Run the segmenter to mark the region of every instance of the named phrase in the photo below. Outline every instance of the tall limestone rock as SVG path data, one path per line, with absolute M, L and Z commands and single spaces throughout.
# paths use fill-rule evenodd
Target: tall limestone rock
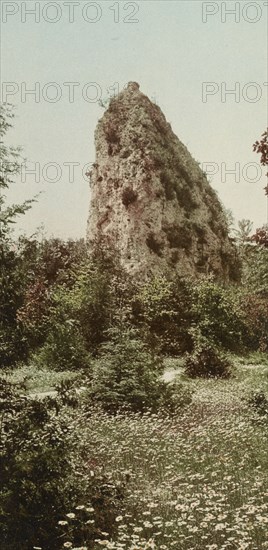
M 213 273 L 218 277 L 226 280 L 235 278 L 235 250 L 228 237 L 227 226 L 221 205 L 200 167 L 174 133 L 159 107 L 150 101 L 148 97 L 141 93 L 137 83 L 131 82 L 117 97 L 111 100 L 109 107 L 97 126 L 95 135 L 96 159 L 91 174 L 91 200 L 88 227 L 88 240 L 91 247 L 97 242 L 101 240 L 118 249 L 122 265 L 133 275 L 145 276 L 161 273 L 169 276 L 176 272 L 184 276 L 189 276 L 204 273 Z

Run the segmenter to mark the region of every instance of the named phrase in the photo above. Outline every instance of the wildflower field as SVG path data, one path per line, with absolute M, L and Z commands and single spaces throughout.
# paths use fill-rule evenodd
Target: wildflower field
M 98 536 L 89 541 L 86 534 L 94 527 L 96 510 L 91 501 L 79 503 L 59 520 L 61 548 L 78 549 L 72 534 L 79 528 L 82 535 L 79 549 L 99 548 L 134 550 L 157 549 L 206 550 L 241 549 L 258 550 L 268 548 L 268 473 L 267 469 L 268 431 L 267 414 L 260 415 L 257 410 L 248 405 L 249 396 L 254 392 L 262 391 L 268 396 L 268 365 L 245 365 L 238 361 L 234 377 L 229 380 L 189 380 L 180 368 L 177 376 L 192 394 L 192 402 L 178 414 L 170 417 L 162 414 L 124 414 L 110 415 L 95 409 L 70 411 L 66 410 L 76 442 L 75 450 L 76 476 L 82 482 L 87 475 L 93 479 L 105 475 L 108 487 L 121 488 L 122 496 L 112 521 L 113 525 L 98 531 Z M 176 360 L 172 364 L 176 367 Z

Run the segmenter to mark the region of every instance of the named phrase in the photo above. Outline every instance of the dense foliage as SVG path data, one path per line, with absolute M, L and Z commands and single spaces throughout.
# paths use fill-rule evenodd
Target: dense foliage
M 23 214 L 30 208 L 32 201 L 30 200 L 21 205 L 6 206 L 5 201 L 5 191 L 14 180 L 20 169 L 20 148 L 10 147 L 5 145 L 5 137 L 8 130 L 12 125 L 11 123 L 14 115 L 11 105 L 1 106 L 0 107 L 0 362 L 2 366 L 14 364 L 17 358 L 25 358 L 27 346 L 24 336 L 16 319 L 16 313 L 22 302 L 25 289 L 25 273 L 22 267 L 20 255 L 15 244 L 12 240 L 11 235 L 11 227 L 15 222 L 18 215 Z
M 238 258 L 242 263 L 242 281 L 234 285 L 224 285 L 209 275 L 193 280 L 177 277 L 171 280 L 162 275 L 140 280 L 130 277 L 120 265 L 117 251 L 108 249 L 103 242 L 95 242 L 90 256 L 83 240 L 46 239 L 42 235 L 14 238 L 11 229 L 17 215 L 26 213 L 32 201 L 6 208 L 5 197 L 1 193 L 0 244 L 0 461 L 1 471 L 0 514 L 1 543 L 6 550 L 27 550 L 31 548 L 46 550 L 112 548 L 147 549 L 160 548 L 164 550 L 178 547 L 178 537 L 184 549 L 200 547 L 199 533 L 207 548 L 217 548 L 226 541 L 224 548 L 262 548 L 264 533 L 257 470 L 264 465 L 262 427 L 267 424 L 267 373 L 262 376 L 253 393 L 240 383 L 239 374 L 231 365 L 228 353 L 268 352 L 268 252 L 266 227 L 251 237 L 252 225 L 248 220 L 241 220 L 236 237 Z M 1 165 L 0 192 L 8 187 L 19 170 L 19 150 L 8 147 L 1 141 Z M 248 503 L 237 492 L 241 482 L 241 468 L 254 480 L 253 497 L 245 478 L 244 495 L 254 500 L 255 528 L 247 514 Z M 227 389 L 226 384 L 236 384 L 233 398 L 222 405 L 222 395 L 217 401 L 211 393 L 204 404 L 204 383 L 220 391 Z M 12 111 L 7 107 L 0 111 L 1 140 L 10 126 Z M 165 369 L 165 361 L 178 361 L 177 377 Z M 44 375 L 53 391 L 38 391 L 36 387 Z M 173 226 L 168 234 L 170 241 L 182 238 L 181 230 Z M 126 208 L 136 199 L 129 189 L 122 199 Z M 241 429 L 240 416 L 232 418 L 232 401 L 244 418 Z M 265 155 L 265 136 L 255 149 Z M 243 447 L 242 467 L 237 471 L 237 461 Z M 215 488 L 214 462 L 220 486 Z M 33 370 L 35 374 L 34 386 L 28 382 Z M 21 376 L 20 383 L 10 382 L 13 376 Z M 199 480 L 204 482 L 205 492 L 198 489 Z M 234 450 L 227 448 L 231 437 Z M 217 503 L 219 521 L 214 517 Z M 225 507 L 224 486 L 228 501 Z M 149 246 L 158 247 L 152 239 Z M 111 143 L 117 144 L 111 133 Z M 184 231 L 185 247 L 188 236 Z M 253 447 L 247 443 L 250 437 Z
M 229 378 L 231 374 L 231 365 L 229 360 L 221 353 L 216 349 L 207 343 L 207 344 L 196 348 L 193 354 L 187 356 L 185 360 L 185 373 L 192 378 L 200 377 L 205 378 Z
M 28 359 L 40 365 L 60 370 L 88 368 L 92 358 L 103 355 L 103 344 L 112 342 L 111 331 L 116 328 L 120 331 L 127 324 L 137 331 L 138 337 L 150 349 L 165 355 L 179 355 L 187 351 L 193 351 L 196 344 L 196 333 L 200 334 L 216 347 L 237 352 L 247 349 L 266 351 L 267 347 L 267 319 L 268 297 L 267 293 L 268 261 L 267 248 L 250 245 L 243 246 L 243 277 L 241 286 L 224 286 L 210 277 L 203 277 L 196 281 L 177 278 L 171 281 L 162 276 L 144 282 L 133 280 L 114 264 L 103 265 L 104 260 L 87 259 L 83 242 L 64 242 L 57 240 L 28 241 L 25 237 L 23 241 L 7 250 L 0 270 L 4 283 L 1 288 L 1 366 L 14 365 L 19 361 Z
M 67 458 L 67 439 L 65 435 L 67 427 L 53 412 L 53 403 L 36 400 L 28 400 L 24 397 L 3 379 L 1 379 L 1 413 L 2 417 L 1 438 L 1 496 L 0 500 L 1 510 L 0 520 L 1 534 L 1 540 L 4 547 L 11 550 L 18 548 L 25 549 L 32 547 L 35 543 L 44 544 L 48 547 L 55 548 L 53 541 L 57 535 L 57 519 L 66 507 L 70 494 L 71 485 L 68 487 L 67 478 L 70 468 Z
M 48 397 L 42 400 L 34 397 L 27 397 L 21 388 L 7 382 L 4 378 L 0 378 L 0 405 L 1 421 L 0 444 L 1 487 L 0 500 L 0 522 L 1 544 L 6 550 L 27 550 L 36 546 L 49 550 L 58 550 L 65 541 L 63 526 L 69 522 L 62 520 L 78 502 L 84 502 L 82 509 L 94 510 L 94 521 L 81 529 L 76 525 L 72 530 L 72 535 L 78 542 L 82 542 L 81 537 L 86 536 L 89 541 L 97 537 L 107 525 L 111 534 L 114 530 L 114 520 L 119 511 L 122 492 L 120 488 L 108 483 L 104 476 L 95 477 L 86 465 L 80 483 L 81 468 L 77 454 L 77 438 L 72 417 L 72 407 L 77 405 L 77 401 L 68 399 L 68 412 L 65 411 L 66 397 L 60 391 L 57 398 Z
M 158 379 L 163 372 L 163 367 L 160 359 L 151 352 L 142 341 L 136 331 L 130 328 L 125 330 L 114 329 L 111 335 L 111 339 L 106 343 L 101 346 L 99 358 L 95 361 L 88 391 L 92 401 L 102 404 L 103 408 L 109 412 L 114 412 L 123 407 L 130 410 L 136 411 L 143 411 L 147 409 L 156 409 L 165 387 L 165 384 Z
M 253 145 L 253 149 L 256 153 L 261 155 L 260 160 L 260 165 L 268 167 L 268 127 L 263 133 L 260 139 L 256 141 Z M 265 188 L 265 194 L 268 195 L 268 183 Z M 268 176 L 268 173 L 265 175 Z

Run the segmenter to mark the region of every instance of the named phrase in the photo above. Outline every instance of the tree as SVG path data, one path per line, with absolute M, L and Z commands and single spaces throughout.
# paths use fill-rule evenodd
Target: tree
M 165 384 L 160 378 L 163 373 L 163 367 L 162 360 L 150 350 L 140 337 L 139 332 L 135 329 L 126 325 L 123 330 L 116 327 L 109 331 L 110 340 L 102 344 L 99 358 L 94 364 L 88 396 L 103 407 L 106 411 L 114 413 L 118 411 L 121 407 L 126 407 L 135 412 L 143 411 L 149 408 L 156 409 L 161 396 L 164 392 Z
M 257 153 L 257 154 L 261 154 L 260 163 L 263 166 L 268 166 L 268 127 L 262 135 L 260 141 L 257 140 L 253 145 L 253 151 Z M 268 195 L 268 183 L 264 189 L 266 195 Z M 268 178 L 268 171 L 266 175 Z
M 26 282 L 23 303 L 17 313 L 17 318 L 22 326 L 30 347 L 33 351 L 45 342 L 49 332 L 55 330 L 52 321 L 62 308 L 65 302 L 65 297 L 70 294 L 73 287 L 77 280 L 80 268 L 86 256 L 86 246 L 83 239 L 65 241 L 55 238 L 38 240 L 24 237 L 20 237 L 17 244 L 21 262 L 20 270 Z M 56 296 L 61 288 L 62 301 L 57 301 Z
M 26 201 L 21 205 L 5 206 L 5 197 L 2 191 L 8 188 L 14 180 L 15 175 L 19 173 L 20 169 L 20 149 L 18 148 L 5 145 L 4 140 L 8 129 L 12 127 L 11 121 L 14 116 L 12 106 L 7 104 L 0 107 L 0 162 L 1 166 L 0 179 L 0 365 L 9 365 L 13 363 L 15 359 L 23 356 L 25 352 L 25 342 L 16 318 L 17 309 L 22 305 L 23 287 L 23 281 L 19 269 L 20 260 L 11 237 L 10 229 L 19 214 L 24 214 L 31 206 L 34 199 Z
M 252 231 L 253 223 L 248 219 L 243 219 L 239 221 L 238 222 L 238 230 L 236 230 L 236 238 L 239 244 L 243 246 L 244 245 L 250 241 L 250 236 Z
M 20 171 L 20 155 L 21 151 L 20 147 L 6 146 L 3 140 L 5 137 L 7 132 L 12 126 L 11 121 L 14 117 L 13 107 L 10 104 L 0 105 L 0 239 L 2 240 L 7 234 L 10 228 L 10 224 L 14 223 L 16 217 L 20 214 L 24 214 L 31 206 L 34 200 L 35 199 L 27 200 L 21 205 L 13 205 L 5 208 L 5 197 L 2 193 L 2 189 L 6 189 L 14 182 L 14 178 Z
M 260 228 L 257 229 L 255 234 L 253 235 L 252 240 L 254 240 L 257 244 L 266 247 L 264 248 L 268 248 L 268 223 Z
M 222 208 L 225 220 L 228 230 L 228 235 L 231 236 L 234 230 L 235 219 L 233 213 L 231 209 L 225 208 L 225 207 L 222 203 Z
M 237 287 L 225 287 L 214 281 L 212 277 L 204 277 L 193 283 L 192 302 L 192 310 L 191 312 L 193 321 L 191 332 L 195 349 L 199 346 L 200 342 L 227 350 L 238 351 L 242 348 L 243 322 L 243 317 L 240 305 L 240 297 Z
M 268 248 L 261 246 L 248 245 L 246 248 L 246 252 L 243 259 L 243 272 L 242 283 L 244 288 L 247 288 L 250 293 L 256 294 L 267 295 L 268 291 Z
M 152 349 L 158 349 L 160 353 L 169 354 L 179 354 L 190 348 L 191 342 L 188 331 L 191 322 L 190 313 L 192 305 L 191 298 L 191 284 L 184 279 L 178 277 L 171 281 L 163 276 L 155 276 L 149 280 L 138 284 L 136 295 L 133 302 L 133 310 L 135 322 L 143 334 L 144 339 Z
M 253 145 L 253 149 L 256 153 L 261 155 L 260 160 L 260 165 L 268 167 L 268 127 L 263 133 L 261 137 L 260 141 L 256 141 Z M 255 233 L 252 238 L 256 243 L 265 247 L 268 247 L 268 224 L 266 227 L 265 225 L 262 227 L 257 229 Z M 268 198 L 268 182 L 264 188 L 265 194 Z M 268 171 L 266 175 L 268 179 Z

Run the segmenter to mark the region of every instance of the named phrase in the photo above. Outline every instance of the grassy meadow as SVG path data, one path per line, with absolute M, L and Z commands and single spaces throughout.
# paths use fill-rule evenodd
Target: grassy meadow
M 268 429 L 267 416 L 260 414 L 247 403 L 252 392 L 264 392 L 268 397 L 268 365 L 267 356 L 256 354 L 248 358 L 234 358 L 235 368 L 233 377 L 227 380 L 214 379 L 208 380 L 190 379 L 184 374 L 180 359 L 165 359 L 165 369 L 171 379 L 169 383 L 179 380 L 192 395 L 192 402 L 175 415 L 121 413 L 111 415 L 97 409 L 83 408 L 83 387 L 79 389 L 79 377 L 75 382 L 75 374 L 68 372 L 37 371 L 34 367 L 17 369 L 6 375 L 10 382 L 25 382 L 25 393 L 42 399 L 42 393 L 53 393 L 56 384 L 71 378 L 79 392 L 79 408 L 64 407 L 71 427 L 76 436 L 76 477 L 82 480 L 86 470 L 92 478 L 104 475 L 113 487 L 120 487 L 123 495 L 113 520 L 115 527 L 112 537 L 104 528 L 88 547 L 87 529 L 94 525 L 95 508 L 90 501 L 86 504 L 80 502 L 59 520 L 59 548 L 78 548 L 73 541 L 73 533 L 79 526 L 82 536 L 79 548 L 140 550 L 150 549 L 203 550 L 243 549 L 256 550 L 268 548 L 268 454 Z

